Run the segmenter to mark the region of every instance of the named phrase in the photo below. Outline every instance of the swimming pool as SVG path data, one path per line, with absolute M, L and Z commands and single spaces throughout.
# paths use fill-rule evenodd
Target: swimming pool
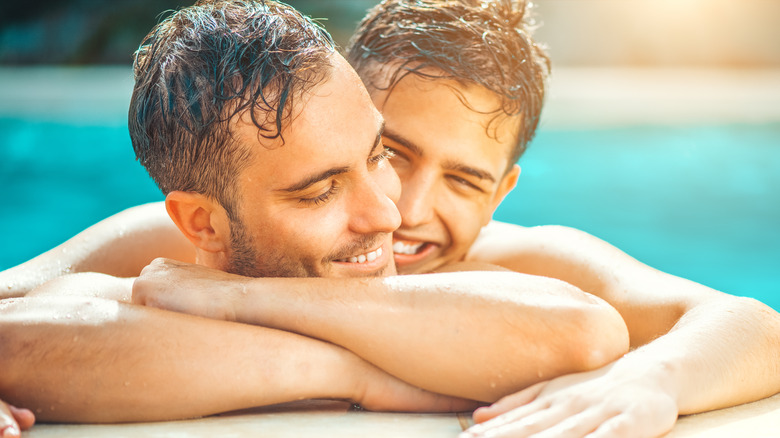
M 518 186 L 496 213 L 496 219 L 525 225 L 560 224 L 581 228 L 615 245 L 649 265 L 729 293 L 755 297 L 780 311 L 780 150 L 780 123 L 668 126 L 653 125 L 583 128 L 543 127 L 520 163 L 523 169 Z M 79 120 L 35 115 L 35 111 L 0 111 L 0 226 L 5 231 L 0 270 L 11 267 L 54 246 L 102 218 L 133 205 L 163 199 L 140 165 L 134 161 L 122 108 L 109 111 L 94 110 L 94 116 Z

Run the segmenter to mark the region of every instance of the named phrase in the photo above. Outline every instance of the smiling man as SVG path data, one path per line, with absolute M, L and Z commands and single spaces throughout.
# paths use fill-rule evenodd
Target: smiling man
M 627 351 L 626 327 L 617 312 L 602 301 L 558 280 L 505 271 L 443 274 L 439 276 L 395 276 L 391 234 L 402 221 L 395 206 L 401 188 L 381 140 L 384 122 L 354 70 L 334 51 L 328 34 L 288 6 L 276 3 L 235 1 L 204 1 L 174 13 L 150 32 L 135 57 L 135 83 L 128 122 L 137 157 L 166 195 L 165 208 L 180 237 L 166 237 L 155 243 L 186 241 L 196 265 L 158 260 L 136 281 L 88 272 L 60 277 L 29 291 L 3 287 L 7 294 L 27 297 L 3 301 L 0 307 L 0 395 L 13 404 L 33 408 L 39 420 L 73 422 L 145 421 L 189 417 L 306 398 L 352 399 L 370 409 L 441 411 L 474 407 L 469 399 L 489 402 L 545 378 L 599 367 Z M 69 243 L 74 259 L 63 260 L 54 252 L 3 274 L 3 280 L 27 286 L 49 276 L 41 267 L 49 262 L 71 264 L 75 273 L 91 262 L 121 261 L 109 273 L 118 275 L 137 258 L 118 246 L 101 253 L 91 245 L 114 233 L 99 225 Z M 260 322 L 261 327 L 214 320 L 128 304 L 132 285 L 135 301 L 161 304 L 188 289 L 192 292 L 186 302 L 216 318 Z M 145 225 L 122 233 L 139 245 L 163 235 Z M 207 294 L 215 283 L 225 288 L 217 295 Z M 2 416 L 13 435 L 12 417 Z M 507 341 L 522 348 L 505 349 Z
M 493 263 L 533 276 L 515 277 L 497 273 L 487 276 L 402 276 L 381 282 L 340 280 L 248 279 L 179 262 L 158 261 L 146 268 L 135 284 L 134 301 L 212 318 L 246 322 L 313 337 L 341 345 L 403 380 L 443 393 L 466 395 L 439 378 L 443 373 L 414 370 L 388 356 L 398 344 L 411 346 L 406 359 L 421 354 L 439 364 L 459 363 L 461 374 L 481 377 L 488 387 L 508 374 L 538 373 L 537 381 L 554 377 L 555 357 L 539 361 L 560 346 L 538 344 L 573 335 L 564 325 L 555 337 L 537 330 L 560 323 L 556 306 L 533 306 L 557 285 L 531 282 L 556 278 L 601 297 L 616 307 L 628 325 L 633 351 L 611 365 L 589 373 L 569 375 L 538 384 L 474 415 L 480 422 L 520 407 L 470 432 L 474 435 L 489 432 L 502 436 L 527 436 L 545 430 L 550 434 L 649 437 L 661 434 L 673 425 L 677 415 L 731 405 L 767 396 L 780 390 L 777 369 L 780 326 L 777 313 L 755 301 L 733 297 L 651 269 L 591 235 L 561 227 L 528 228 L 491 222 L 491 214 L 518 179 L 519 168 L 514 164 L 533 135 L 540 112 L 548 66 L 544 52 L 532 41 L 527 3 L 504 1 L 414 1 L 388 0 L 370 12 L 351 43 L 347 53 L 385 119 L 384 144 L 395 154 L 391 161 L 403 188 L 397 203 L 402 222 L 394 235 L 398 273 L 413 274 L 457 268 L 456 262 Z M 382 314 L 348 309 L 404 309 L 403 301 L 387 301 L 387 284 L 402 288 L 404 278 L 412 278 L 419 288 L 442 285 L 470 296 L 468 290 L 479 290 L 488 304 L 497 297 L 488 291 L 503 290 L 547 316 L 519 310 L 528 336 L 519 343 L 487 327 L 495 322 L 479 300 L 469 302 L 457 341 L 472 347 L 483 342 L 499 342 L 507 356 L 499 360 L 522 361 L 527 367 L 496 366 L 494 374 L 483 373 L 468 359 L 488 357 L 471 349 L 451 349 L 448 338 L 435 330 L 447 317 L 452 297 L 428 292 L 412 299 L 419 311 L 428 307 L 428 326 L 413 312 L 402 312 L 405 330 Z M 156 254 L 191 261 L 184 244 L 159 245 L 131 260 L 114 258 L 122 244 L 111 237 L 117 226 L 128 227 L 139 240 L 171 234 L 160 206 L 145 206 L 123 213 L 76 238 L 69 247 L 70 267 L 133 275 Z M 27 266 L 50 266 L 61 256 L 57 250 Z M 325 184 L 307 198 L 315 199 L 341 186 Z M 361 262 L 360 254 L 337 254 L 339 261 Z M 115 262 L 101 265 L 91 258 L 96 252 Z M 462 287 L 476 277 L 488 287 Z M 72 249 L 86 240 L 90 242 L 82 255 Z M 479 394 L 478 378 L 467 394 Z M 588 336 L 567 338 L 573 345 Z M 525 293 L 507 286 L 526 285 Z M 520 350 L 532 353 L 525 357 L 516 356 Z M 109 251 L 100 250 L 107 237 Z M 406 338 L 409 333 L 426 333 Z
M 386 119 L 385 144 L 396 154 L 392 162 L 403 184 L 398 206 L 403 222 L 394 235 L 398 273 L 412 273 L 438 269 L 460 260 L 494 263 L 519 272 L 560 279 L 606 300 L 620 312 L 628 327 L 633 351 L 598 371 L 556 378 L 533 386 L 474 414 L 477 421 L 484 422 L 463 435 L 519 438 L 530 436 L 606 437 L 656 437 L 670 430 L 679 414 L 689 414 L 756 400 L 780 392 L 780 314 L 756 300 L 731 296 L 645 266 L 610 245 L 578 230 L 550 226 L 529 228 L 492 222 L 490 217 L 505 193 L 513 187 L 520 170 L 514 164 L 533 135 L 538 121 L 547 70 L 546 58 L 529 34 L 532 23 L 525 1 L 417 1 L 387 0 L 368 14 L 348 47 L 348 56 Z

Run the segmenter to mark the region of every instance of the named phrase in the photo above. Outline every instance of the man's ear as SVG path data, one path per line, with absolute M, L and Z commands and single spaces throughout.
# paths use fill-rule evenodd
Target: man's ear
M 490 214 L 486 222 L 483 226 L 492 219 L 492 215 L 509 192 L 515 188 L 521 171 L 520 165 L 514 164 L 512 168 L 507 172 L 500 182 L 493 199 Z
M 179 191 L 172 191 L 166 197 L 165 204 L 169 215 L 182 233 L 198 248 L 208 252 L 224 252 L 229 248 L 230 240 L 230 223 L 225 210 L 216 202 L 204 195 L 198 193 Z

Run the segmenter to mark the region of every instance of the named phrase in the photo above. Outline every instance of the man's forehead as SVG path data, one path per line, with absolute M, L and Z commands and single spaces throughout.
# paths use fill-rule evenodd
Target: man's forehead
M 380 142 L 384 119 L 374 105 L 364 87 L 354 71 L 345 61 L 339 62 L 337 58 L 328 80 L 311 88 L 305 95 L 298 98 L 293 104 L 293 116 L 287 120 L 279 138 L 266 138 L 254 122 L 250 113 L 244 113 L 236 124 L 239 141 L 258 152 L 259 161 L 268 161 L 284 172 L 274 179 L 274 190 L 296 189 L 306 185 L 306 181 L 320 177 L 336 169 L 342 169 L 363 163 Z
M 416 137 L 420 135 L 428 137 L 436 135 L 440 138 L 434 144 L 444 146 L 452 142 L 471 141 L 476 149 L 485 145 L 485 141 L 507 145 L 507 154 L 514 145 L 523 119 L 518 115 L 509 115 L 502 111 L 500 98 L 491 91 L 476 84 L 466 86 L 456 81 L 444 79 L 413 78 L 409 77 L 398 83 L 393 89 L 375 93 L 374 98 L 387 120 L 389 130 L 394 133 L 400 135 L 422 147 L 426 144 Z M 418 128 L 409 131 L 410 126 Z

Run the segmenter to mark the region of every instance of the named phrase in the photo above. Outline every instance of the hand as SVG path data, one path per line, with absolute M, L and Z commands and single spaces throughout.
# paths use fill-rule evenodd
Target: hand
M 13 406 L 0 401 L 0 436 L 3 438 L 20 437 L 21 434 L 21 430 L 27 430 L 31 428 L 35 421 L 34 415 L 30 410 L 17 408 Z
M 474 414 L 475 422 L 479 423 L 462 434 L 460 438 L 489 436 L 493 437 L 520 438 L 532 436 L 536 438 L 561 437 L 615 438 L 619 437 L 642 438 L 658 437 L 669 431 L 675 423 L 678 413 L 676 401 L 653 379 L 645 375 L 614 372 L 607 367 L 595 371 L 564 376 L 537 384 L 500 400 L 492 406 L 477 410 Z
M 203 266 L 159 258 L 143 269 L 140 275 L 133 284 L 132 303 L 220 320 L 235 321 L 236 315 L 234 304 L 234 297 L 241 294 L 246 278 Z

